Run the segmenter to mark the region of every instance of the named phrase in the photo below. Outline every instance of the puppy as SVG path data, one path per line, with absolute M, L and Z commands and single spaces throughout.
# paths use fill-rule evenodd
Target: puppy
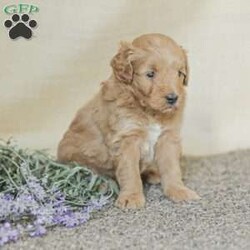
M 111 62 L 113 73 L 107 80 L 103 82 L 99 93 L 83 107 L 78 111 L 69 128 L 64 135 L 58 147 L 58 161 L 65 163 L 74 161 L 87 166 L 97 173 L 111 176 L 116 178 L 121 190 L 115 204 L 121 208 L 139 208 L 144 206 L 145 202 L 142 180 L 155 184 L 161 182 L 164 194 L 175 202 L 200 198 L 197 194 L 185 186 L 182 180 L 180 165 L 181 145 L 180 132 L 186 93 L 185 88 L 188 82 L 188 64 L 186 55 L 183 49 L 170 38 L 161 34 L 146 34 L 137 38 L 131 43 L 122 42 L 119 51 L 113 58 Z

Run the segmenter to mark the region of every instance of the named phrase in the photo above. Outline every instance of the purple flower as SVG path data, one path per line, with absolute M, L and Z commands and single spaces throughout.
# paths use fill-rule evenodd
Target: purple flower
M 21 214 L 28 213 L 31 211 L 38 209 L 39 205 L 39 203 L 35 200 L 34 196 L 29 193 L 29 191 L 24 188 L 25 189 L 21 190 L 19 194 L 13 202 L 12 207 L 12 212 L 16 214 L 17 216 Z
M 4 220 L 10 213 L 13 199 L 13 196 L 10 195 L 0 194 L 0 220 Z
M 26 232 L 28 232 L 29 236 L 34 237 L 43 236 L 45 235 L 47 231 L 45 227 L 45 226 L 38 224 L 40 223 L 34 222 L 36 223 L 27 225 L 27 227 L 25 229 Z
M 45 227 L 45 226 L 40 225 L 38 224 L 39 225 L 34 225 L 34 229 L 33 227 L 29 234 L 31 237 L 45 236 L 43 235 L 45 235 L 47 231 Z
M 41 185 L 42 181 L 39 181 L 38 178 L 31 174 L 28 166 L 27 163 L 22 163 L 20 167 L 22 173 L 25 179 L 26 183 L 26 185 L 25 185 L 28 189 L 38 200 L 39 201 L 43 201 L 47 196 L 46 192 L 43 186 Z M 45 181 L 44 179 L 43 182 Z
M 38 224 L 51 225 L 53 221 L 53 217 L 54 211 L 53 204 L 47 203 L 41 206 L 35 211 L 34 210 L 32 214 L 35 215 L 37 223 L 38 222 L 40 223 Z
M 103 196 L 101 196 L 99 200 L 92 200 L 89 205 L 89 206 L 93 208 L 93 210 L 100 210 L 102 207 L 108 203 L 108 198 Z
M 14 196 L 13 198 L 13 195 L 9 194 L 1 194 L 0 198 L 2 198 L 7 201 L 13 200 Z
M 88 212 L 84 211 L 67 211 L 60 214 L 55 214 L 54 218 L 54 222 L 58 225 L 61 225 L 70 228 L 78 226 L 84 223 L 89 219 L 90 215 Z
M 26 163 L 22 163 L 20 167 L 21 172 L 24 179 L 25 183 L 15 191 L 15 195 L 0 193 L 0 221 L 4 221 L 6 223 L 0 223 L 0 246 L 1 246 L 11 241 L 15 241 L 22 235 L 30 235 L 31 237 L 42 236 L 46 234 L 46 228 L 52 226 L 64 226 L 70 228 L 78 226 L 89 220 L 91 212 L 101 209 L 108 201 L 110 197 L 101 196 L 100 200 L 92 200 L 87 203 L 88 204 L 81 207 L 70 206 L 72 205 L 68 202 L 70 198 L 70 195 L 66 197 L 59 189 L 54 186 L 50 187 L 47 186 L 47 181 L 45 177 L 40 180 L 34 176 Z M 16 222 L 17 220 L 19 224 L 15 224 L 15 229 L 10 223 L 5 221 Z M 28 225 L 22 224 L 23 219 L 31 224 Z M 67 202 L 66 198 L 69 199 Z
M 16 229 L 14 229 L 12 228 L 10 223 L 6 222 L 5 223 L 0 225 L 0 246 L 2 246 L 7 243 L 12 241 L 16 241 L 19 237 L 19 231 Z

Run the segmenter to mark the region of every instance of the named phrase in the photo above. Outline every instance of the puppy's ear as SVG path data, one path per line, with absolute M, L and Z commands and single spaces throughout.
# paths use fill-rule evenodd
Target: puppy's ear
M 133 78 L 133 65 L 132 67 L 133 56 L 135 51 L 134 47 L 130 44 L 126 42 L 121 42 L 120 44 L 120 48 L 118 52 L 113 58 L 111 61 L 111 65 L 113 69 L 113 72 L 116 78 L 120 81 L 128 84 L 132 82 Z
M 185 73 L 186 75 L 184 81 L 184 85 L 187 86 L 188 85 L 189 77 L 189 65 L 188 61 L 187 52 L 186 50 L 182 48 L 184 53 L 185 61 Z

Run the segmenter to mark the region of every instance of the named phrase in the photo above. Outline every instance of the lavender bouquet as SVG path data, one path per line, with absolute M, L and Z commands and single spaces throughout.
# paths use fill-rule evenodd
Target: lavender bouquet
M 16 241 L 21 237 L 27 235 L 34 237 L 45 235 L 49 227 L 59 226 L 74 227 L 84 223 L 90 218 L 92 212 L 98 210 L 110 201 L 118 192 L 118 185 L 111 179 L 96 175 L 87 168 L 74 163 L 67 165 L 61 164 L 57 162 L 44 151 L 31 151 L 27 149 L 22 149 L 10 140 L 6 142 L 0 141 L 0 246 L 12 241 Z

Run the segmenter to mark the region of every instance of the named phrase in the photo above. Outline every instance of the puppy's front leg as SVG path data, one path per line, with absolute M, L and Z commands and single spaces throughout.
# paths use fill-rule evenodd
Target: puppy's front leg
M 181 147 L 180 140 L 178 135 L 173 133 L 165 133 L 160 137 L 158 142 L 156 146 L 156 160 L 159 170 L 161 177 L 161 181 L 164 193 L 167 196 L 174 201 L 182 201 L 186 200 L 199 199 L 199 196 L 193 191 L 185 186 L 182 180 L 180 165 Z
M 133 136 L 123 139 L 120 146 L 118 159 L 116 173 L 116 177 L 120 187 L 120 193 L 118 197 L 116 202 L 116 206 L 123 208 L 134 208 L 132 209 L 143 207 L 145 203 L 145 198 L 143 192 L 143 188 L 142 181 L 140 175 L 139 163 L 140 157 L 140 147 L 141 139 L 135 136 Z

